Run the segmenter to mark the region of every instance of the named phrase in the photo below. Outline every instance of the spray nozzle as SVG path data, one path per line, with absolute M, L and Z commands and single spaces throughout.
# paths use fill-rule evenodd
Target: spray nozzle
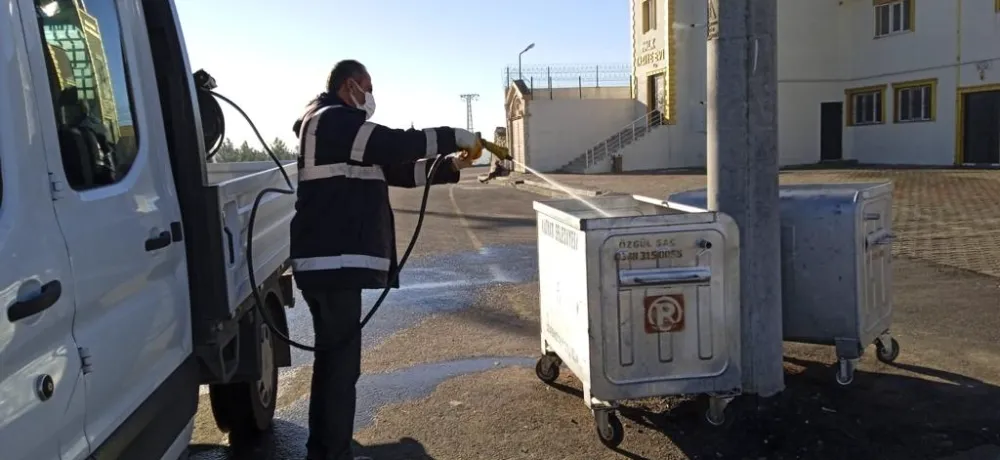
M 480 132 L 476 132 L 475 134 L 479 142 L 477 148 L 463 151 L 460 155 L 464 158 L 470 159 L 474 161 L 480 158 L 484 149 L 499 159 L 502 160 L 509 160 L 510 158 L 509 149 L 483 139 Z
M 488 141 L 482 140 L 483 148 L 492 154 L 496 157 L 501 160 L 507 160 L 511 159 L 508 147 L 507 148 Z

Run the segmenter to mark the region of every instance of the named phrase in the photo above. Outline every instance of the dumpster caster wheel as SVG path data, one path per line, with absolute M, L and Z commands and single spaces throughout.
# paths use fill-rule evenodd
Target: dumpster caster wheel
M 708 423 L 714 426 L 721 426 L 726 422 L 725 409 L 734 398 L 732 397 L 716 397 L 714 396 L 709 398 L 709 407 L 705 414 L 705 417 Z
M 854 361 L 846 359 L 841 359 L 839 362 L 839 366 L 836 378 L 837 383 L 843 386 L 849 385 L 853 382 L 854 374 Z
M 876 356 L 879 361 L 888 364 L 893 363 L 898 357 L 900 352 L 900 348 L 899 344 L 895 338 L 889 337 L 888 339 L 888 343 L 882 338 L 876 339 L 875 346 L 876 344 Z
M 557 356 L 551 355 L 543 355 L 538 360 L 535 367 L 536 375 L 540 380 L 548 384 L 555 382 L 559 378 L 561 361 Z
M 602 443 L 609 448 L 613 449 L 619 446 L 624 438 L 624 428 L 619 418 L 612 412 L 607 410 L 595 411 L 595 423 L 598 436 Z

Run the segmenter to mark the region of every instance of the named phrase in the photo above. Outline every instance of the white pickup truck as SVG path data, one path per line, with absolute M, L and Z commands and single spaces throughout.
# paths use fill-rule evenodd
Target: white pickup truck
M 176 459 L 184 455 L 190 439 L 200 385 L 209 384 L 213 413 L 223 431 L 253 435 L 268 428 L 274 413 L 278 367 L 290 365 L 289 347 L 269 333 L 253 303 L 246 264 L 247 218 L 255 195 L 265 187 L 286 187 L 276 163 L 221 164 L 206 161 L 205 108 L 200 104 L 172 0 L 0 0 L 0 379 L 0 456 L 3 460 Z M 293 305 L 293 288 L 288 272 L 289 223 L 294 211 L 294 196 L 274 194 L 261 203 L 252 237 L 256 279 L 270 315 L 287 335 L 284 308 Z M 294 181 L 295 164 L 283 166 Z

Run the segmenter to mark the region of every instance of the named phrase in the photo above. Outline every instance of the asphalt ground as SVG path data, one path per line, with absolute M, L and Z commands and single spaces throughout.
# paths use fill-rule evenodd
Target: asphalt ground
M 475 170 L 458 185 L 433 188 L 420 239 L 401 277 L 402 288 L 392 293 L 366 331 L 356 424 L 357 453 L 380 459 L 672 459 L 676 458 L 791 459 L 1000 459 L 1000 329 L 1000 304 L 997 278 L 985 273 L 898 253 L 894 267 L 895 333 L 903 350 L 894 366 L 876 361 L 872 346 L 861 360 L 853 384 L 845 388 L 834 382 L 835 356 L 831 347 L 785 344 L 786 391 L 764 402 L 750 396 L 737 398 L 727 411 L 727 423 L 719 428 L 705 424 L 703 398 L 668 397 L 626 402 L 619 413 L 625 425 L 625 440 L 617 450 L 608 450 L 596 437 L 592 417 L 581 399 L 579 381 L 565 368 L 555 385 L 545 385 L 532 370 L 539 351 L 536 231 L 532 200 L 549 199 L 525 190 L 475 182 Z M 304 459 L 311 357 L 296 353 L 293 367 L 281 373 L 278 410 L 272 434 L 252 446 L 233 445 L 214 427 L 206 394 L 202 396 L 191 453 L 193 459 Z M 418 190 L 392 190 L 400 249 L 405 247 L 416 221 L 420 195 Z M 294 338 L 311 341 L 308 311 L 298 307 L 289 311 Z M 623 189 L 636 178 L 624 178 L 618 185 Z M 366 293 L 370 305 L 378 293 Z

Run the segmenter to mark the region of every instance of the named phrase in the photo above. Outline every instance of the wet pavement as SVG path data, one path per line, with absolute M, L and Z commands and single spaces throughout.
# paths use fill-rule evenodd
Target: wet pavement
M 477 289 L 483 286 L 512 283 L 524 283 L 537 277 L 536 250 L 534 246 L 509 246 L 487 247 L 474 251 L 412 259 L 405 265 L 400 277 L 400 288 L 391 291 L 363 331 L 363 348 L 376 346 L 389 336 L 418 322 L 429 315 L 454 312 L 470 304 Z M 297 294 L 297 306 L 287 311 L 291 339 L 306 344 L 312 344 L 312 326 L 309 311 L 299 292 Z M 312 358 L 310 353 L 294 348 L 292 354 L 293 369 L 298 366 L 311 363 Z M 381 291 L 367 290 L 362 293 L 365 315 L 381 295 Z
M 595 438 L 592 417 L 581 399 L 579 380 L 567 371 L 551 386 L 540 383 L 531 368 L 539 349 L 536 231 L 532 200 L 546 198 L 511 188 L 466 183 L 433 189 L 423 232 L 401 280 L 402 289 L 392 292 L 365 332 L 355 437 L 358 454 L 381 459 L 840 459 L 847 458 L 1000 460 L 1000 302 L 998 278 L 899 253 L 894 268 L 894 333 L 902 345 L 902 354 L 894 366 L 877 362 L 869 346 L 850 388 L 834 383 L 835 364 L 832 348 L 786 343 L 786 391 L 765 405 L 750 397 L 738 398 L 729 409 L 727 425 L 713 429 L 703 422 L 704 401 L 699 398 L 655 398 L 624 403 L 620 416 L 625 425 L 625 442 L 616 450 L 607 449 Z M 262 441 L 234 452 L 223 435 L 216 430 L 204 395 L 190 455 L 194 459 L 284 460 L 304 458 L 310 367 L 308 354 L 295 353 L 293 368 L 282 372 L 275 429 Z M 393 190 L 401 252 L 416 221 L 420 193 Z M 289 313 L 293 337 L 311 343 L 309 313 L 302 301 Z M 364 294 L 368 306 L 379 293 Z
M 497 200 L 497 188 L 460 184 L 458 199 L 454 191 L 442 186 L 432 194 L 420 239 L 400 276 L 400 288 L 391 291 L 363 331 L 363 349 L 367 353 L 398 332 L 414 326 L 430 316 L 452 314 L 472 305 L 483 288 L 529 283 L 537 278 L 536 247 L 527 237 L 533 235 L 534 221 L 530 203 L 503 216 L 464 214 L 457 203 L 477 194 L 490 200 L 495 209 L 498 201 L 510 201 L 508 207 L 532 195 L 521 192 L 503 190 L 504 200 Z M 273 431 L 264 442 L 234 451 L 221 433 L 197 429 L 189 458 L 201 460 L 258 458 L 265 459 L 304 458 L 309 397 L 307 387 L 312 358 L 310 353 L 292 348 L 292 367 L 279 370 L 279 403 Z M 461 375 L 512 366 L 528 367 L 534 364 L 533 358 L 497 356 L 462 359 L 422 364 L 388 372 L 364 373 L 359 380 L 356 429 L 360 430 L 371 424 L 377 411 L 386 405 L 426 397 L 442 382 Z M 409 241 L 419 208 L 419 198 L 411 191 L 394 191 L 393 201 L 396 212 L 400 255 Z M 311 317 L 300 292 L 296 292 L 296 307 L 286 310 L 291 338 L 305 344 L 313 343 Z M 486 224 L 490 230 L 511 227 L 511 220 L 518 226 L 530 226 L 532 232 L 499 232 L 500 237 L 488 238 L 489 246 L 472 232 Z M 412 458 L 414 442 L 381 447 L 403 458 Z M 381 295 L 381 291 L 373 290 L 362 293 L 366 313 Z M 206 392 L 203 388 L 200 416 L 210 418 Z M 378 453 L 378 446 L 359 447 L 361 452 Z M 454 232 L 464 241 L 460 245 L 447 236 Z M 442 213 L 440 205 L 451 210 Z M 453 223 L 464 223 L 464 230 Z
M 358 404 L 355 417 L 355 430 L 364 429 L 371 424 L 377 411 L 388 404 L 419 399 L 430 395 L 435 388 L 443 382 L 459 376 L 512 366 L 528 367 L 534 364 L 534 360 L 529 358 L 510 358 L 502 357 L 472 359 L 425 364 L 394 372 L 363 375 L 358 382 Z M 274 429 L 268 440 L 255 446 L 238 446 L 234 449 L 227 446 L 196 445 L 192 450 L 190 458 L 202 460 L 219 460 L 256 458 L 273 460 L 284 459 L 305 459 L 305 444 L 307 433 L 309 399 L 305 397 L 276 412 Z M 412 449 L 399 458 L 414 458 Z M 393 446 L 395 456 L 400 455 L 399 449 L 404 446 Z M 370 451 L 358 446 L 359 454 Z M 463 404 L 455 400 L 454 405 Z M 376 458 L 386 458 L 384 454 Z

